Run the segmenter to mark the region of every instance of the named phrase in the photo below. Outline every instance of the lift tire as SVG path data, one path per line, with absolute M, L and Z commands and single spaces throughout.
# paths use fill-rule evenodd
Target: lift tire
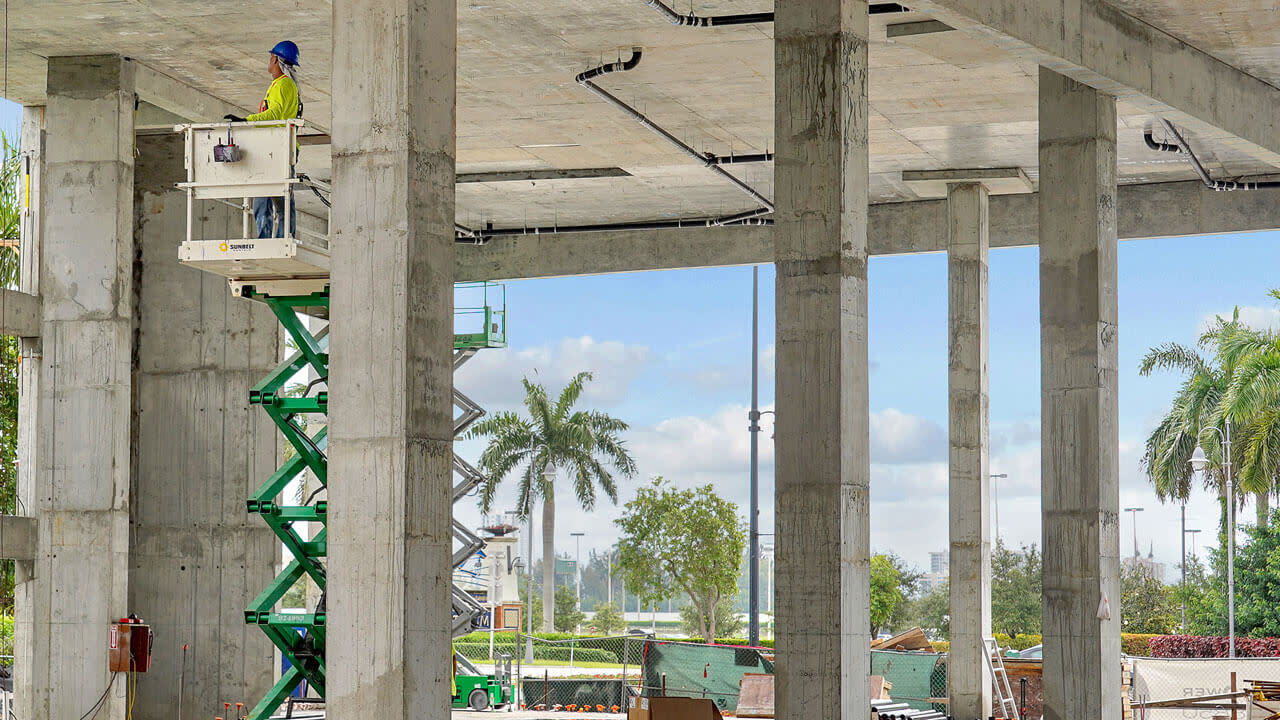
M 477 711 L 482 711 L 488 709 L 489 705 L 489 697 L 487 691 L 476 687 L 469 695 L 468 700 L 468 704 L 471 709 Z

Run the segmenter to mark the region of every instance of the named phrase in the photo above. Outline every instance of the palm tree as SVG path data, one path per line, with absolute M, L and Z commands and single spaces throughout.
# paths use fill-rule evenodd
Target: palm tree
M 1242 369 L 1259 366 L 1258 356 L 1276 345 L 1271 333 L 1255 330 L 1240 323 L 1238 309 L 1229 321 L 1219 317 L 1199 338 L 1198 347 L 1213 354 L 1207 359 L 1196 349 L 1172 342 L 1152 348 L 1142 360 L 1139 374 L 1146 376 L 1157 370 L 1179 370 L 1187 375 L 1170 408 L 1147 439 L 1142 464 L 1160 499 L 1185 502 L 1190 496 L 1193 473 L 1189 461 L 1204 432 L 1213 427 L 1222 428 L 1228 415 L 1231 419 L 1235 451 L 1232 472 L 1236 497 L 1231 500 L 1238 504 L 1242 495 L 1254 494 L 1257 500 L 1259 525 L 1266 524 L 1269 495 L 1275 485 L 1275 468 L 1280 459 L 1280 417 L 1263 422 L 1279 408 L 1273 395 L 1270 408 L 1261 405 L 1267 378 L 1242 386 Z M 1216 492 L 1222 503 L 1222 527 L 1226 527 L 1226 478 L 1220 442 L 1205 442 L 1202 446 L 1211 462 L 1204 475 L 1205 489 Z
M 519 506 L 521 517 L 529 518 L 535 499 L 541 499 L 543 514 L 543 561 L 542 602 L 544 632 L 554 630 L 555 551 L 554 547 L 555 497 L 554 479 L 557 468 L 568 472 L 579 505 L 586 511 L 595 508 L 597 486 L 615 505 L 618 497 L 616 484 L 606 465 L 610 465 L 625 477 L 634 476 L 636 464 L 618 434 L 628 429 L 628 424 L 599 411 L 573 410 L 592 374 L 582 371 L 570 381 L 553 405 L 544 386 L 523 379 L 528 417 L 522 417 L 513 412 L 503 412 L 473 425 L 467 437 L 490 437 L 491 441 L 481 456 L 478 466 L 487 476 L 480 489 L 480 504 L 483 512 L 490 512 L 498 485 L 509 474 L 516 470 L 519 478 Z
M 1250 422 L 1239 454 L 1241 485 L 1256 492 L 1258 527 L 1265 527 L 1269 508 L 1269 497 L 1280 485 L 1280 336 L 1273 331 L 1253 331 L 1253 337 L 1235 343 L 1241 347 L 1234 351 L 1240 357 L 1224 402 L 1234 421 L 1238 418 L 1248 418 Z M 1271 297 L 1280 301 L 1280 290 L 1271 290 Z

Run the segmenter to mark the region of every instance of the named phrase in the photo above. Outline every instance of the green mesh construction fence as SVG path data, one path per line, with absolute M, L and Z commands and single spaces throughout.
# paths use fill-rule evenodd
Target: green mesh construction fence
M 714 645 L 636 639 L 628 641 L 628 651 L 637 646 L 641 651 L 642 672 L 640 693 L 645 696 L 674 696 L 712 699 L 720 709 L 731 712 L 736 710 L 742 675 L 750 673 L 774 673 L 773 663 L 764 657 L 759 649 L 746 647 Z
M 928 710 L 937 708 L 926 700 L 930 698 L 946 696 L 945 664 L 939 662 L 942 655 L 931 653 L 872 650 L 871 655 L 871 674 L 882 676 L 893 685 L 889 695 L 895 700 L 906 702 L 913 709 Z

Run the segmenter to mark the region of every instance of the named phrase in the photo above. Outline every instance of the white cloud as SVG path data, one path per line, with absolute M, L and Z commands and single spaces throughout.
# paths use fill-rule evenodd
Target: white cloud
M 1243 306 L 1238 308 L 1240 322 L 1252 328 L 1260 330 L 1280 330 L 1280 307 Z M 1228 320 L 1232 317 L 1233 309 L 1224 312 L 1206 315 L 1201 320 L 1198 326 L 1199 333 L 1205 331 L 1215 323 L 1218 316 Z
M 941 425 L 930 420 L 889 408 L 880 412 L 872 412 L 870 422 L 871 461 L 875 463 L 906 464 L 937 460 L 945 460 L 947 455 L 947 432 Z
M 613 340 L 600 341 L 587 336 L 576 338 L 565 338 L 553 346 L 547 345 L 519 350 L 498 352 L 480 352 L 463 366 L 456 375 L 457 387 L 491 412 L 521 407 L 524 395 L 521 379 L 527 376 L 530 380 L 544 384 L 553 396 L 578 372 L 591 371 L 594 378 L 587 386 L 580 401 L 583 405 L 606 408 L 616 406 L 626 397 L 632 381 L 651 364 L 652 354 L 647 346 L 627 344 Z

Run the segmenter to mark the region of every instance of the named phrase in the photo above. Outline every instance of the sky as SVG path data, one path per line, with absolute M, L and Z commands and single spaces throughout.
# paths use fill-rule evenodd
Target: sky
M 510 348 L 482 351 L 458 372 L 455 384 L 491 412 L 520 409 L 525 375 L 557 391 L 579 370 L 595 373 L 581 402 L 630 423 L 625 438 L 640 467 L 636 479 L 620 482 L 620 504 L 632 498 L 637 485 L 658 474 L 684 488 L 709 483 L 740 507 L 745 522 L 748 497 L 751 307 L 751 268 L 741 267 L 507 282 Z M 869 267 L 869 317 L 872 546 L 877 552 L 895 552 L 915 567 L 928 570 L 928 553 L 947 548 L 947 295 L 945 254 L 872 258 Z M 1142 445 L 1181 381 L 1174 373 L 1139 378 L 1138 361 L 1151 346 L 1170 341 L 1192 344 L 1212 316 L 1239 308 L 1245 322 L 1280 329 L 1280 306 L 1266 295 L 1280 283 L 1273 270 L 1280 260 L 1280 233 L 1122 241 L 1119 246 L 1120 434 L 1120 507 L 1138 507 L 1136 535 L 1143 555 L 1151 548 L 1172 576 L 1180 559 L 1179 506 L 1160 503 L 1138 466 Z M 1010 545 L 1040 544 L 1038 259 L 1036 248 L 1005 248 L 990 251 L 990 370 L 991 473 L 1009 475 L 994 481 L 999 536 Z M 603 497 L 591 513 L 575 507 L 565 491 L 558 506 L 557 549 L 572 552 L 574 532 L 582 532 L 582 554 L 608 548 L 616 539 L 613 521 L 621 511 Z M 767 264 L 760 267 L 761 408 L 773 407 L 774 273 Z M 760 445 L 761 532 L 769 545 L 773 528 L 773 457 L 771 416 L 766 415 Z M 1198 551 L 1215 540 L 1216 502 L 1199 488 L 1187 508 L 1187 528 L 1200 528 Z M 17 136 L 20 106 L 0 99 L 0 131 Z M 1133 553 L 1134 516 L 1121 514 L 1121 552 Z M 482 523 L 478 507 L 466 499 L 455 508 L 459 519 L 474 526 Z M 460 441 L 455 451 L 474 462 L 484 446 L 480 441 Z M 496 509 L 515 509 L 514 481 L 506 482 Z M 1238 516 L 1251 522 L 1252 506 Z
M 510 348 L 484 351 L 458 372 L 456 385 L 491 411 L 518 409 L 523 395 L 519 380 L 526 375 L 557 391 L 576 371 L 591 370 L 595 378 L 581 402 L 624 419 L 632 427 L 625 437 L 639 465 L 639 476 L 620 485 L 620 503 L 631 498 L 637 485 L 659 474 L 682 488 L 710 483 L 746 513 L 749 479 L 747 413 L 750 400 L 751 268 L 740 267 L 509 282 L 507 288 Z M 945 254 L 872 258 L 869 268 L 872 546 L 878 552 L 894 552 L 916 567 L 928 570 L 928 552 L 947 549 L 947 283 Z M 1139 469 L 1142 445 L 1181 381 L 1175 374 L 1138 377 L 1139 360 L 1150 347 L 1170 340 L 1192 344 L 1214 314 L 1230 314 L 1237 305 L 1247 323 L 1280 327 L 1280 308 L 1266 293 L 1280 283 L 1272 270 L 1280 258 L 1276 233 L 1124 241 L 1119 245 L 1120 431 L 1121 507 L 1138 507 L 1136 535 L 1143 555 L 1152 549 L 1172 577 L 1180 560 L 1180 506 L 1161 504 Z M 991 473 L 1009 475 L 995 481 L 999 537 L 1010 545 L 1040 544 L 1038 252 L 1034 247 L 990 251 L 990 369 Z M 557 549 L 573 553 L 573 532 L 583 532 L 582 552 L 605 549 L 617 539 L 612 522 L 621 511 L 603 499 L 591 513 L 580 510 L 562 493 L 556 528 Z M 761 406 L 773 407 L 774 272 L 761 265 Z M 766 416 L 761 441 L 761 533 L 773 531 L 773 456 L 770 417 Z M 1197 551 L 1213 540 L 1217 509 L 1211 496 L 1199 490 L 1187 507 L 1187 528 L 1200 528 Z M 1121 514 L 1121 552 L 1133 553 L 1134 516 Z M 458 442 L 455 450 L 473 461 L 484 447 L 479 441 Z M 462 502 L 457 515 L 468 522 L 479 521 L 478 511 Z M 500 492 L 497 508 L 514 510 L 515 494 Z M 1252 507 L 1241 512 L 1241 521 L 1252 521 Z

